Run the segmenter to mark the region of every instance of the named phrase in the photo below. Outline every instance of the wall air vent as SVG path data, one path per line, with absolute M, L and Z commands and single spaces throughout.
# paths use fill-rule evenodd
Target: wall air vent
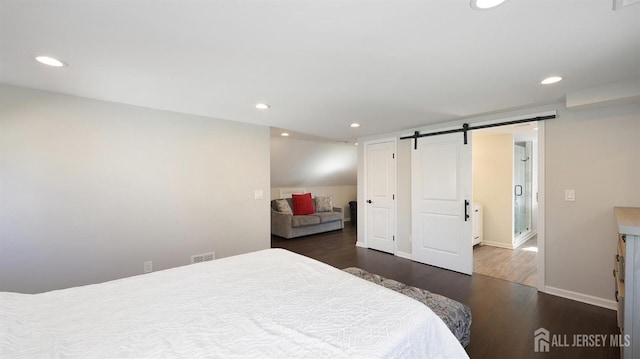
M 215 252 L 209 252 L 207 253 L 199 254 L 191 256 L 191 264 L 203 262 L 207 261 L 211 261 L 215 259 Z

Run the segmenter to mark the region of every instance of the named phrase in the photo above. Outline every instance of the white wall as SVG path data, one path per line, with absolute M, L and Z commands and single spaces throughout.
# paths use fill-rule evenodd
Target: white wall
M 640 105 L 629 105 L 572 112 L 568 111 L 562 103 L 454 121 L 450 123 L 423 127 L 415 130 L 428 131 L 461 127 L 463 122 L 474 123 L 501 119 L 558 109 L 558 118 L 545 122 L 545 173 L 546 219 L 545 279 L 547 287 L 559 289 L 575 297 L 602 299 L 606 302 L 614 299 L 614 285 L 611 275 L 616 242 L 613 206 L 640 206 L 640 187 L 637 182 L 640 176 Z M 406 186 L 410 181 L 411 167 L 398 165 L 398 186 Z M 411 218 L 411 202 L 398 200 L 398 218 Z M 358 139 L 359 143 L 380 138 L 411 135 L 414 129 Z M 398 236 L 397 248 L 405 252 L 411 250 L 410 236 Z M 412 146 L 403 145 L 404 140 L 399 142 L 398 163 L 405 161 L 404 157 L 409 156 Z M 358 233 L 358 245 L 366 245 L 363 235 L 364 219 L 359 210 Z M 576 189 L 576 202 L 564 202 L 564 189 Z M 363 167 L 363 156 L 359 154 L 358 175 L 361 184 L 364 178 Z M 362 203 L 364 196 L 362 186 L 358 186 L 358 202 Z M 411 233 L 405 228 L 403 233 Z
M 269 128 L 265 127 L 180 114 L 0 85 L 0 291 L 35 292 L 104 281 L 142 273 L 144 261 L 153 260 L 155 270 L 187 264 L 193 254 L 215 251 L 217 258 L 270 247 L 268 199 L 254 200 L 254 189 L 269 190 Z
M 640 105 L 634 105 L 572 112 L 562 109 L 557 120 L 545 122 L 546 149 L 546 285 L 552 287 L 610 300 L 614 300 L 614 285 L 612 277 L 613 257 L 616 252 L 616 227 L 613 212 L 613 206 L 640 206 Z M 564 189 L 576 189 L 576 202 L 564 202 Z
M 513 199 L 512 195 L 514 139 L 512 134 L 484 134 L 480 131 L 474 133 L 472 142 L 473 150 L 472 162 L 473 170 L 473 202 L 477 202 L 483 205 L 483 239 L 485 244 L 509 248 L 513 248 L 513 226 L 510 220 L 513 215 Z

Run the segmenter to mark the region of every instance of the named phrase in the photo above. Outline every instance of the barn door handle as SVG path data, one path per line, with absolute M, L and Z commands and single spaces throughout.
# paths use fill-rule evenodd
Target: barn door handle
M 469 217 L 470 217 L 468 213 L 469 205 L 470 204 L 468 200 L 463 201 L 465 202 L 465 222 L 468 221 Z

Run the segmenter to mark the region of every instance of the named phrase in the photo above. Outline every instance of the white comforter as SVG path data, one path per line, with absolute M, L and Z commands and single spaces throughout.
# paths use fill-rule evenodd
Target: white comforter
M 169 357 L 186 358 L 218 357 L 223 358 L 308 358 L 312 357 L 333 358 L 467 358 L 465 351 L 444 324 L 430 309 L 414 300 L 311 259 L 283 250 L 271 249 L 99 284 L 37 294 L 0 293 L 0 358 L 165 358 Z

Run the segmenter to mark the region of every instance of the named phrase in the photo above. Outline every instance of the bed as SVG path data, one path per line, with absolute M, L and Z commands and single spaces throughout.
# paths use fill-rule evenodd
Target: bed
M 0 293 L 0 358 L 15 358 L 68 357 L 73 358 L 199 358 L 204 357 L 237 358 L 468 358 L 466 352 L 441 319 L 426 306 L 404 295 L 309 258 L 281 249 L 270 249 L 93 285 L 71 288 L 38 294 Z

